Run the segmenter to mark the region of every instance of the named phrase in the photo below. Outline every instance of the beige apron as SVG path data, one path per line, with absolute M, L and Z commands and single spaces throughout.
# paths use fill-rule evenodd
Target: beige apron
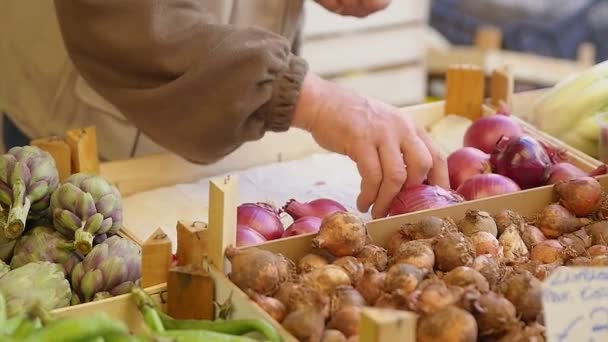
M 52 0 L 11 0 L 0 2 L 0 112 L 5 112 L 26 135 L 32 138 L 63 134 L 67 129 L 92 125 L 97 127 L 100 157 L 105 160 L 123 159 L 163 151 L 163 149 L 132 126 L 116 108 L 102 97 L 78 74 L 70 60 L 64 47 L 56 18 Z M 203 0 L 218 23 L 229 23 L 239 26 L 259 26 L 285 36 L 294 41 L 297 37 L 302 18 L 302 0 Z

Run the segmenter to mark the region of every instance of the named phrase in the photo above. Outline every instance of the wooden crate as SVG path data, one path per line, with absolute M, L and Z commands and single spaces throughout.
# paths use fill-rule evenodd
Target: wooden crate
M 343 16 L 329 12 L 313 1 L 305 1 L 306 21 L 303 32 L 302 55 L 308 62 L 312 70 L 322 76 L 365 95 L 399 106 L 409 105 L 423 102 L 426 95 L 426 76 L 424 64 L 426 47 L 423 39 L 419 39 L 425 32 L 427 26 L 430 0 L 395 0 L 384 10 L 373 14 L 364 19 Z

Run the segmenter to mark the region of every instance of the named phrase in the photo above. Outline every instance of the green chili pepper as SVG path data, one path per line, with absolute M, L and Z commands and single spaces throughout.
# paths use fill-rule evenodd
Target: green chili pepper
M 175 342 L 257 342 L 257 340 L 252 339 L 248 337 L 229 335 L 211 331 L 199 330 L 175 330 L 171 331 L 166 331 L 161 333 L 155 334 L 155 337 L 173 337 Z
M 203 320 L 178 320 L 174 319 L 163 312 L 157 311 L 164 327 L 168 330 L 203 330 L 235 335 L 241 335 L 252 332 L 260 332 L 269 342 L 281 342 L 282 338 L 274 327 L 264 320 L 254 319 L 243 319 L 226 321 L 222 320 L 215 321 Z
M 53 322 L 46 327 L 29 336 L 23 342 L 51 342 L 58 341 L 67 342 L 88 340 L 96 337 L 128 332 L 126 325 L 122 322 L 111 319 L 106 315 L 102 313 L 98 313 L 84 317 L 72 317 L 58 320 Z

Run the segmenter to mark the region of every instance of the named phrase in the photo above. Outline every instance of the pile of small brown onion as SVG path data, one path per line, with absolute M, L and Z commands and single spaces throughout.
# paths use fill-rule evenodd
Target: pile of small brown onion
M 541 293 L 541 282 L 557 267 L 563 265 L 594 265 L 603 266 L 608 264 L 608 220 L 604 220 L 606 196 L 595 178 L 587 177 L 558 183 L 554 188 L 558 201 L 547 206 L 531 220 L 509 209 L 492 215 L 484 211 L 470 210 L 459 220 L 429 216 L 417 222 L 404 225 L 387 239 L 382 247 L 369 243 L 366 225 L 358 216 L 348 212 L 336 212 L 323 219 L 319 233 L 313 240 L 313 251 L 295 263 L 281 255 L 251 247 L 243 250 L 229 249 L 227 254 L 232 263 L 231 279 L 298 340 L 317 342 L 342 341 L 358 341 L 361 307 L 370 306 L 412 311 L 418 314 L 417 341 L 544 341 Z

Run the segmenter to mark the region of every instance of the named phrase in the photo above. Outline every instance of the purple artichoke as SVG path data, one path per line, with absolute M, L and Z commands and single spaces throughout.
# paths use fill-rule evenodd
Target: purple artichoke
M 107 297 L 108 293 L 113 296 L 128 293 L 134 285 L 139 283 L 141 276 L 141 251 L 138 245 L 131 241 L 117 236 L 111 236 L 103 242 L 93 247 L 91 251 L 84 259 L 75 266 L 72 272 L 71 279 L 73 294 L 72 303 L 79 303 L 89 302 L 101 298 Z
M 3 227 L 6 238 L 15 239 L 22 235 L 28 218 L 33 219 L 39 219 L 47 215 L 52 192 L 58 187 L 59 179 L 58 173 L 54 159 L 49 153 L 33 146 L 12 147 L 8 152 L 0 157 L 0 203 L 9 210 Z
M 78 252 L 84 255 L 90 252 L 96 237 L 100 235 L 111 235 L 119 231 L 122 226 L 122 199 L 118 189 L 101 176 L 89 174 L 79 173 L 71 176 L 55 190 L 51 197 L 51 206 L 54 228 L 74 241 L 74 246 Z M 99 240 L 104 240 L 102 236 Z
M 15 247 L 13 257 L 10 264 L 13 269 L 20 267 L 32 262 L 41 261 L 45 261 L 60 264 L 64 267 L 67 275 L 71 274 L 73 268 L 82 258 L 73 251 L 73 244 L 59 232 L 49 227 L 39 226 L 29 231 L 19 239 Z

